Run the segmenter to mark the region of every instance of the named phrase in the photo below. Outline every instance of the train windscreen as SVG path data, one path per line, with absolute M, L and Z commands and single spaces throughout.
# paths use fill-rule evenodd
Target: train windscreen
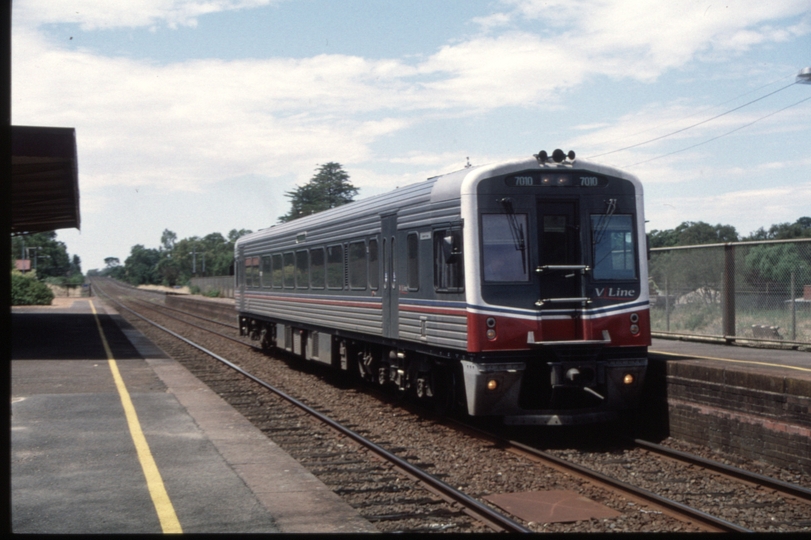
M 490 282 L 507 282 L 528 281 L 529 276 L 524 236 L 527 229 L 527 214 L 482 214 L 482 238 L 484 273 L 484 280 Z
M 632 215 L 601 215 L 591 215 L 591 220 L 593 255 L 593 279 L 598 280 L 625 280 L 636 279 L 635 247 Z

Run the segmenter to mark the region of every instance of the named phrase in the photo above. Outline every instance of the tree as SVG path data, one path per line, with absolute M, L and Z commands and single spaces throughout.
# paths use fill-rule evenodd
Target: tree
M 157 284 L 161 282 L 156 268 L 160 258 L 160 254 L 158 250 L 146 248 L 139 244 L 132 247 L 130 256 L 125 260 L 124 267 L 124 275 L 127 281 L 133 285 L 150 284 Z
M 116 279 L 125 279 L 124 272 L 124 268 L 121 264 L 119 258 L 115 257 L 106 257 L 104 260 L 105 264 L 105 268 L 101 270 L 94 270 L 88 271 L 88 275 L 96 275 L 110 277 Z
M 651 248 L 718 243 L 737 242 L 739 239 L 736 229 L 730 225 L 717 224 L 713 226 L 707 223 L 699 221 L 700 222 L 683 222 L 674 229 L 666 230 L 653 230 L 648 234 Z
M 285 193 L 285 196 L 291 199 L 291 209 L 286 215 L 278 217 L 281 222 L 286 222 L 318 212 L 339 206 L 353 201 L 353 198 L 359 190 L 349 182 L 349 176 L 342 168 L 341 164 L 333 161 L 317 167 L 316 173 L 306 185 L 297 187 L 293 190 Z
M 31 268 L 36 270 L 36 279 L 60 286 L 81 284 L 84 280 L 81 270 L 81 262 L 79 257 L 75 255 L 71 257 L 68 253 L 66 245 L 56 239 L 57 233 L 52 231 L 12 237 L 11 260 L 31 258 Z
M 25 259 L 30 256 L 32 269 L 36 268 L 38 279 L 43 280 L 50 277 L 55 278 L 65 278 L 71 276 L 71 260 L 64 243 L 56 240 L 57 232 L 52 231 L 12 237 L 12 257 Z
M 797 283 L 805 283 L 811 281 L 811 265 L 807 259 L 801 255 L 795 243 L 779 243 L 754 246 L 746 255 L 745 260 L 746 267 L 752 274 L 752 282 L 760 281 L 772 283 L 787 289 L 792 272 L 796 274 Z
M 24 275 L 14 270 L 11 274 L 11 305 L 50 305 L 54 297 L 53 293 L 47 285 L 39 281 L 32 275 Z
M 793 223 L 784 223 L 772 225 L 767 231 L 762 227 L 748 236 L 745 240 L 781 240 L 811 237 L 811 217 L 802 217 Z
M 649 267 L 649 276 L 660 290 L 668 289 L 679 294 L 696 293 L 696 299 L 708 304 L 718 303 L 724 265 L 723 253 L 715 250 L 693 250 L 681 251 L 677 250 L 659 254 L 651 260 Z M 720 224 L 712 225 L 700 221 L 682 223 L 674 229 L 660 231 L 655 229 L 649 233 L 650 246 L 654 248 L 735 242 L 740 240 L 734 226 Z
M 161 245 L 164 251 L 173 251 L 174 247 L 177 240 L 177 234 L 172 231 L 165 229 L 161 236 Z
M 238 239 L 242 236 L 252 233 L 252 230 L 242 229 L 233 229 L 228 233 L 227 238 L 231 245 L 231 249 L 233 250 L 233 246 Z

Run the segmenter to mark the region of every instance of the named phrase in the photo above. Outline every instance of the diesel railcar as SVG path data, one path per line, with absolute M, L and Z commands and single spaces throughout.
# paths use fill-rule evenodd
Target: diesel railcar
M 243 236 L 236 243 L 235 299 L 241 333 L 261 342 L 263 347 L 279 347 L 307 361 L 320 362 L 446 407 L 455 405 L 471 416 L 500 416 L 506 424 L 576 424 L 611 420 L 637 405 L 645 374 L 650 336 L 648 281 L 642 186 L 635 176 L 555 150 L 551 156 L 543 151 L 527 159 L 467 168 Z

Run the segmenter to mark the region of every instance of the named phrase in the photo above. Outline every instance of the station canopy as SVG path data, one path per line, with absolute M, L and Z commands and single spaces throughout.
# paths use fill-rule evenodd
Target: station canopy
M 12 152 L 11 159 L 11 233 L 15 235 L 32 232 L 41 232 L 67 228 L 80 228 L 77 150 L 75 128 L 12 126 L 11 141 Z

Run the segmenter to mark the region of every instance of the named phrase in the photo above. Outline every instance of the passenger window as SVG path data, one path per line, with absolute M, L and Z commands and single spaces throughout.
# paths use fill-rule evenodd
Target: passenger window
M 296 288 L 300 289 L 304 289 L 308 288 L 309 276 L 309 263 L 308 252 L 305 250 L 296 251 Z
M 255 288 L 259 286 L 259 257 L 253 257 L 248 259 L 247 258 L 248 270 L 247 275 L 249 279 L 247 285 L 250 287 Z
M 366 247 L 365 242 L 354 242 L 349 244 L 349 278 L 350 288 L 359 290 L 366 289 L 367 283 L 367 270 Z
M 310 281 L 312 288 L 323 289 L 325 285 L 325 267 L 324 248 L 318 248 L 310 250 Z
M 379 279 L 380 273 L 379 262 L 378 243 L 377 239 L 370 239 L 368 246 L 368 266 L 369 278 L 368 280 L 370 289 L 375 290 L 379 289 Z
M 327 247 L 327 287 L 333 289 L 342 289 L 344 282 L 344 267 L 343 246 L 339 245 Z
M 283 262 L 283 270 L 284 288 L 293 288 L 295 285 L 295 257 L 293 252 L 288 252 L 283 254 L 284 259 Z
M 261 279 L 262 287 L 268 288 L 271 287 L 272 270 L 271 267 L 271 259 L 270 255 L 266 255 L 261 258 L 262 269 L 261 274 Z
M 273 288 L 283 288 L 283 258 L 281 254 L 273 254 L 272 257 L 272 284 Z
M 408 290 L 415 291 L 419 289 L 419 235 L 416 233 L 410 233 L 407 237 L 407 286 Z
M 462 292 L 464 288 L 464 272 L 462 246 L 462 229 L 442 229 L 434 231 L 433 239 L 434 249 L 434 287 L 439 292 Z

